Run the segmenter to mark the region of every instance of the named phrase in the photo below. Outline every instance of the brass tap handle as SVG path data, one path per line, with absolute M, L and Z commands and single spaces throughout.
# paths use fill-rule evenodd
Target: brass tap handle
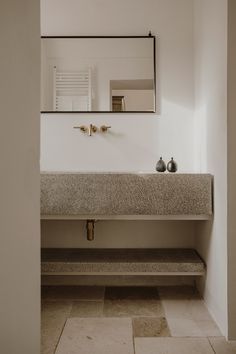
M 84 133 L 85 133 L 89 130 L 88 129 L 86 126 L 82 125 L 83 126 L 76 126 L 72 127 L 75 129 L 79 129 Z
M 109 128 L 110 130 L 111 126 L 102 125 L 100 128 L 101 132 L 103 132 L 104 133 L 108 131 Z

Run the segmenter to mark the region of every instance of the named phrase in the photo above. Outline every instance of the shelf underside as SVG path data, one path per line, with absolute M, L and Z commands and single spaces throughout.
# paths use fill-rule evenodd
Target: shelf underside
M 210 220 L 212 219 L 212 215 L 201 214 L 197 215 L 102 215 L 98 214 L 92 215 L 86 214 L 88 215 L 41 215 L 41 220 L 86 220 L 90 219 L 99 220 L 142 220 L 146 221 L 151 220 L 149 221 L 160 220 Z
M 42 275 L 131 275 L 184 275 L 197 276 L 205 274 L 205 264 L 194 249 L 42 249 L 42 256 L 41 269 Z

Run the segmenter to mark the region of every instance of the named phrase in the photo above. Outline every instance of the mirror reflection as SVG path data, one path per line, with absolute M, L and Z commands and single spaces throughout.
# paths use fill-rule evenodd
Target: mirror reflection
M 154 66 L 155 62 L 154 53 L 154 43 L 155 39 L 152 37 L 115 37 L 111 38 L 105 37 L 84 37 L 62 38 L 48 37 L 42 38 L 41 99 L 41 111 L 47 112 L 155 112 L 155 79 Z

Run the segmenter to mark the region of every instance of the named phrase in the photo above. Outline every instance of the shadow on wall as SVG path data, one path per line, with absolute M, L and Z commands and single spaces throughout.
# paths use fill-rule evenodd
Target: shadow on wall
M 42 243 L 42 247 L 71 248 L 146 248 L 157 247 L 194 248 L 194 221 L 188 221 L 124 221 L 106 220 L 97 222 L 95 228 L 95 240 L 92 242 L 87 241 L 86 234 L 86 221 L 72 220 L 68 221 L 62 220 L 43 220 L 41 223 Z
M 195 248 L 206 264 L 208 264 L 211 254 L 210 254 L 212 238 L 213 226 L 214 219 L 207 221 L 203 221 L 196 223 L 195 245 Z M 208 275 L 207 268 L 205 276 L 201 277 L 197 280 L 197 286 L 199 290 L 203 297 L 204 297 L 207 290 L 206 287 L 206 283 Z M 200 239 L 199 235 L 202 235 L 201 239 Z

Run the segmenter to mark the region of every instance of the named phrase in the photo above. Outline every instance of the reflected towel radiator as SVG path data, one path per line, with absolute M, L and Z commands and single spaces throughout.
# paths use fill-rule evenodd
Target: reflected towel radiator
M 91 67 L 87 70 L 80 71 L 74 72 L 66 72 L 58 71 L 56 66 L 54 66 L 53 71 L 53 107 L 54 111 L 92 111 L 92 90 Z

